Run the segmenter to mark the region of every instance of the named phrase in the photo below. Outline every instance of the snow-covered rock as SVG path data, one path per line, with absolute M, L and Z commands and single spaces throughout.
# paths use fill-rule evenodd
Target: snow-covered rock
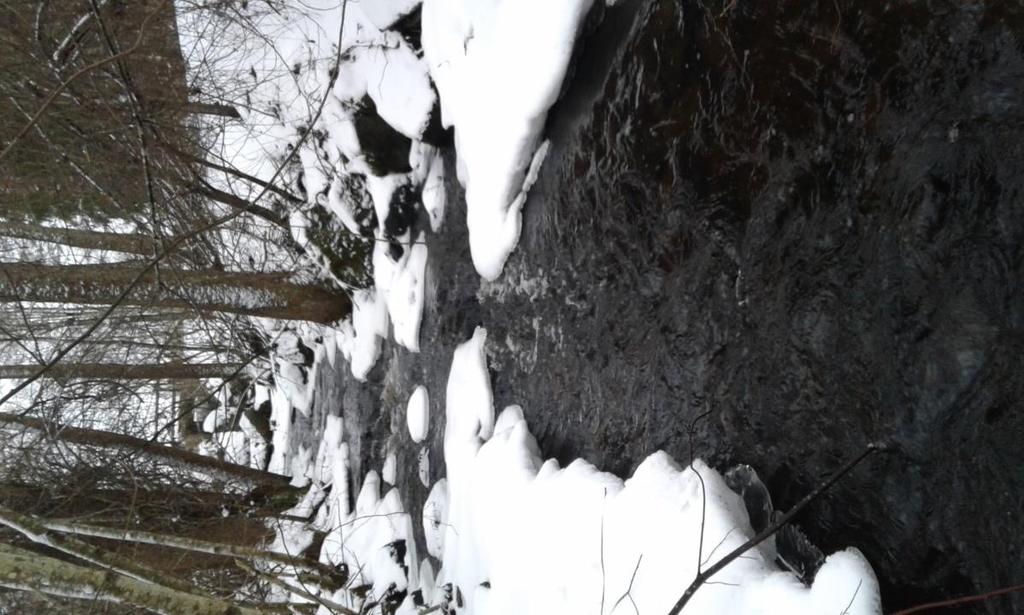
M 443 125 L 455 127 L 456 145 L 466 193 L 471 254 L 478 273 L 488 279 L 496 279 L 518 241 L 521 227 L 521 209 L 543 153 L 537 154 L 547 113 L 558 96 L 569 65 L 576 37 L 593 0 L 568 0 L 552 3 L 547 0 L 425 0 L 423 4 L 423 44 L 430 73 L 439 90 Z
M 410 436 L 414 442 L 419 443 L 423 441 L 427 435 L 429 427 L 429 398 L 427 390 L 424 386 L 418 386 L 411 395 L 408 402 L 406 411 L 407 425 Z

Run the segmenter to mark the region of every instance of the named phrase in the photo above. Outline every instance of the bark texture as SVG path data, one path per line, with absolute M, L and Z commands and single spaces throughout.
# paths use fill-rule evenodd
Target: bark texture
M 188 380 L 200 378 L 230 378 L 238 369 L 240 365 L 227 363 L 189 364 L 184 363 L 148 364 L 65 363 L 58 363 L 47 370 L 45 377 L 59 379 L 69 379 L 73 378 L 90 379 L 157 380 Z M 39 365 L 0 365 L 0 379 L 22 379 L 30 377 L 40 369 Z
M 151 441 L 122 434 L 84 428 L 78 428 L 41 420 L 36 418 L 0 412 L 0 425 L 5 426 L 26 428 L 46 433 L 59 440 L 71 443 L 108 448 L 119 448 L 129 451 L 135 451 L 164 460 L 169 463 L 187 466 L 227 481 L 241 481 L 281 489 L 286 488 L 290 480 L 288 477 L 226 462 L 187 450 L 170 447 Z
M 153 272 L 143 275 L 140 282 L 123 303 L 129 305 L 193 309 L 203 312 L 224 312 L 252 316 L 331 323 L 350 314 L 351 304 L 347 296 L 318 286 L 290 283 L 288 273 L 244 273 L 217 271 L 178 271 L 161 269 L 158 274 Z M 0 301 L 41 301 L 104 305 L 114 302 L 138 275 L 138 265 L 128 264 L 55 266 L 30 263 L 1 263 L 0 268 Z
M 85 249 L 107 250 L 152 257 L 155 246 L 153 238 L 139 234 L 127 234 L 100 232 L 77 229 L 49 227 L 36 224 L 27 224 L 10 221 L 0 221 L 0 235 L 15 238 L 47 242 Z
M 185 613 L 192 615 L 258 615 L 268 612 L 261 609 L 234 604 L 218 599 L 184 592 L 110 573 L 87 568 L 0 544 L 0 586 L 22 590 L 37 590 L 54 596 L 103 600 L 132 605 L 165 615 L 177 615 Z
M 239 545 L 220 543 L 199 539 L 145 531 L 104 527 L 66 521 L 50 520 L 37 520 L 40 527 L 63 533 L 119 541 L 132 542 L 215 555 L 231 557 L 267 564 L 292 567 L 327 579 L 337 577 L 339 573 L 326 565 L 299 557 Z M 0 523 L 4 523 L 4 509 L 0 508 Z

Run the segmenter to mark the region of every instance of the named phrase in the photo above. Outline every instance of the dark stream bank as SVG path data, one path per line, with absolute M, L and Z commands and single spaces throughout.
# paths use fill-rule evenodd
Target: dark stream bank
M 417 477 L 417 453 L 404 428 L 404 404 L 418 383 L 431 391 L 431 478 L 441 477 L 444 392 L 452 351 L 478 325 L 487 326 L 496 405 L 521 404 L 544 453 L 565 463 L 578 456 L 625 477 L 647 455 L 662 448 L 683 461 L 690 456 L 689 427 L 697 417 L 692 451 L 722 470 L 740 462 L 752 465 L 769 487 L 777 509 L 785 509 L 870 442 L 885 442 L 892 452 L 872 457 L 798 518 L 799 525 L 826 553 L 850 545 L 862 549 L 881 578 L 885 610 L 1024 583 L 1024 369 L 1024 202 L 1024 7 L 1018 2 L 693 1 L 625 0 L 594 15 L 565 95 L 548 122 L 553 147 L 526 209 L 522 241 L 497 284 L 482 284 L 470 264 L 461 192 L 452 180 L 445 228 L 430 239 L 428 287 L 419 355 L 388 344 L 365 386 L 345 378 L 340 395 L 344 412 L 361 472 L 380 466 L 386 446 L 399 453 L 399 483 L 415 519 L 427 493 Z M 1024 598 L 1018 595 L 945 612 L 1024 613 Z

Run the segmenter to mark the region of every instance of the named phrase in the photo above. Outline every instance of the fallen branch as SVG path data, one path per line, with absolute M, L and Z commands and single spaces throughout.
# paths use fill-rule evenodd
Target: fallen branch
M 164 615 L 178 615 L 185 612 L 194 615 L 265 615 L 282 613 L 278 607 L 244 605 L 213 596 L 204 596 L 183 592 L 124 576 L 73 564 L 37 553 L 28 551 L 0 542 L 0 586 L 16 590 L 41 591 L 52 596 L 92 600 L 119 602 Z
M 693 581 L 669 612 L 669 615 L 678 615 L 693 596 L 710 578 L 748 551 L 776 533 L 809 504 L 856 467 L 860 463 L 873 453 L 879 450 L 884 450 L 884 446 L 876 444 L 870 444 L 860 455 L 849 461 L 838 470 L 828 479 L 810 492 L 776 521 L 756 535 L 726 555 L 720 560 L 703 572 L 699 572 Z
M 130 559 L 88 543 L 57 534 L 52 534 L 41 524 L 40 520 L 19 514 L 5 507 L 0 507 L 0 524 L 15 530 L 36 544 L 51 548 L 107 570 L 144 582 L 187 593 L 195 591 L 192 586 L 169 575 L 159 575 L 154 571 L 136 563 Z
M 251 573 L 284 590 L 295 594 L 305 599 L 315 602 L 340 615 L 360 615 L 357 612 L 333 601 L 313 594 L 300 587 L 292 585 L 273 576 L 260 572 L 241 560 L 236 560 L 236 564 L 244 570 Z
M 71 522 L 40 519 L 37 523 L 49 530 L 62 533 L 119 541 L 138 543 L 248 560 L 261 563 L 295 568 L 298 571 L 307 572 L 326 581 L 344 584 L 341 574 L 325 564 L 299 557 L 237 545 L 219 543 L 193 538 L 184 538 L 172 535 L 129 529 L 110 528 Z

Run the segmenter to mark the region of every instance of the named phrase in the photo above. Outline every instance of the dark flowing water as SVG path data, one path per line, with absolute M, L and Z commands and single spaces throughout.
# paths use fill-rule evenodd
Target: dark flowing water
M 479 325 L 487 326 L 496 405 L 521 403 L 544 453 L 565 462 L 580 456 L 623 476 L 658 448 L 686 460 L 692 451 L 723 470 L 739 462 L 754 466 L 783 510 L 870 442 L 885 442 L 893 451 L 870 459 L 797 519 L 810 538 L 827 552 L 849 545 L 860 547 L 880 575 L 887 609 L 1024 582 L 1024 363 L 1024 203 L 1024 10 L 1019 2 L 694 1 L 620 0 L 618 7 L 595 12 L 564 97 L 548 121 L 553 148 L 526 209 L 523 238 L 498 284 L 481 284 L 470 263 L 461 193 L 453 183 L 445 228 L 431 239 L 427 300 L 419 355 L 388 345 L 368 384 L 341 383 L 342 408 L 361 470 L 379 466 L 387 446 L 399 453 L 399 483 L 415 516 L 427 493 L 416 478 L 418 451 L 404 430 L 404 406 L 414 386 L 425 383 L 431 393 L 431 477 L 444 475 L 440 451 L 444 391 L 452 350 Z M 1003 597 L 958 612 L 1024 613 L 1024 597 Z

